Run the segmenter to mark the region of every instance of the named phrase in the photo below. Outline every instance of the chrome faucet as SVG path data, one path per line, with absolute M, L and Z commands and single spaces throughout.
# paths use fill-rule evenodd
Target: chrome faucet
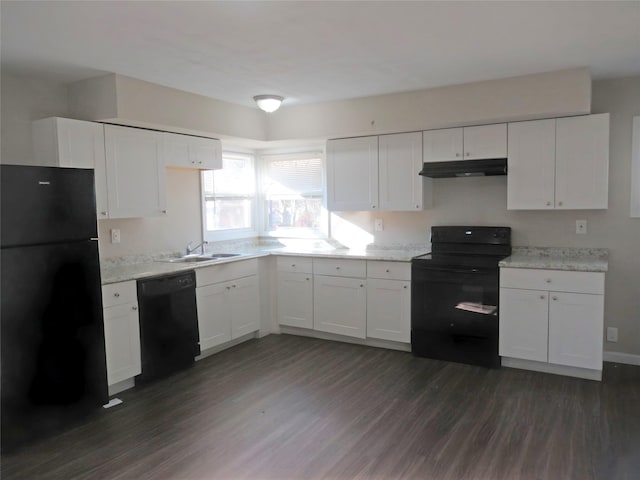
M 204 247 L 209 243 L 206 241 L 202 241 L 202 242 L 194 247 L 191 246 L 193 242 L 189 242 L 186 248 L 186 254 L 189 255 L 199 248 L 201 249 L 201 254 L 205 255 L 204 254 Z

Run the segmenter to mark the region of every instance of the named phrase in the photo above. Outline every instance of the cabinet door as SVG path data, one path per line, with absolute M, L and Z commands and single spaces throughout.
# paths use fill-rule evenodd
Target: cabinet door
M 189 136 L 164 132 L 162 135 L 164 143 L 166 165 L 172 167 L 195 168 L 194 161 L 190 157 L 190 147 Z
M 507 208 L 512 210 L 519 209 L 553 209 L 555 204 L 555 151 L 556 119 L 512 123 L 508 124 L 508 165 L 507 188 Z
M 367 337 L 410 343 L 410 281 L 403 281 L 372 279 L 367 279 Z
M 487 125 L 468 127 L 463 128 L 464 160 L 494 158 L 507 158 L 507 124 L 495 124 L 493 125 Z
M 192 137 L 191 142 L 191 159 L 196 167 L 200 169 L 222 169 L 222 149 L 220 140 L 214 139 L 196 137 Z
M 336 211 L 365 211 L 378 209 L 378 136 L 363 137 L 331 140 L 327 141 L 327 205 L 329 210 Z
M 503 356 L 543 362 L 547 362 L 548 320 L 548 292 L 542 291 L 500 288 L 499 333 L 499 354 Z
M 298 327 L 303 328 L 313 328 L 313 286 L 312 275 L 308 273 L 279 272 L 277 282 L 277 295 L 278 323 L 281 325 Z
M 453 128 L 451 129 L 431 130 L 423 132 L 423 162 L 435 162 L 457 160 L 463 160 L 463 128 Z
M 234 339 L 255 331 L 259 330 L 259 301 L 257 275 L 237 279 L 229 283 L 231 287 L 228 291 L 229 300 L 231 311 L 231 338 Z
M 110 218 L 123 218 L 153 216 L 161 215 L 166 213 L 166 202 L 165 167 L 162 137 L 161 133 L 147 130 L 108 125 L 104 125 L 107 174 L 109 213 Z
M 379 136 L 379 210 L 396 211 L 413 211 L 422 209 L 431 205 L 424 205 L 424 196 L 423 187 L 430 187 L 430 179 L 424 179 L 417 173 L 421 170 L 422 162 L 422 135 L 418 132 Z
M 231 287 L 230 283 L 208 285 L 207 287 L 196 288 L 196 292 L 200 346 L 202 352 L 203 351 L 231 340 L 231 311 L 230 304 L 227 297 L 227 292 Z
M 315 275 L 314 280 L 314 329 L 320 331 L 356 337 L 365 339 L 366 329 L 366 283 L 364 279 Z
M 104 328 L 107 372 L 108 384 L 111 385 L 133 377 L 141 373 L 141 357 L 139 323 L 137 304 L 123 304 L 104 309 Z
M 563 209 L 606 209 L 608 205 L 609 128 L 609 114 L 592 115 L 557 119 L 556 144 L 556 208 Z
M 549 359 L 550 363 L 597 370 L 602 370 L 603 346 L 603 331 L 604 295 L 599 295 L 550 292 L 551 297 L 549 309 Z

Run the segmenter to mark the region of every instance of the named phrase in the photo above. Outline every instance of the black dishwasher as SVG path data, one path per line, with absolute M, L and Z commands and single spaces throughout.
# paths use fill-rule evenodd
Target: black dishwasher
M 141 344 L 142 374 L 136 377 L 136 382 L 147 382 L 163 378 L 193 365 L 194 357 L 200 355 L 195 288 L 195 272 L 191 272 L 162 276 L 137 282 Z

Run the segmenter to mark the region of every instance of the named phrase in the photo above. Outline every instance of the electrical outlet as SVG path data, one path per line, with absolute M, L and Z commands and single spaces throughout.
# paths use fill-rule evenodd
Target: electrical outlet
M 576 220 L 576 234 L 586 234 L 587 232 L 587 221 L 585 220 Z
M 375 227 L 375 231 L 383 231 L 384 229 L 383 220 L 381 219 L 375 219 L 374 225 Z
M 121 240 L 121 236 L 120 231 L 119 229 L 111 229 L 111 243 L 118 244 L 119 244 Z
M 614 327 L 607 327 L 607 332 L 606 330 L 607 336 L 607 341 L 610 342 L 618 342 L 618 328 Z

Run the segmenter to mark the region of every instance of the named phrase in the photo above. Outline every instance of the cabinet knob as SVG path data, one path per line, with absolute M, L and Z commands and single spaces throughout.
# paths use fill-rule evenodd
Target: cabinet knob
M 295 267 L 296 265 L 295 264 L 291 264 L 291 267 Z
M 308 277 L 306 277 L 306 280 L 308 281 L 311 279 Z
M 103 212 L 100 212 L 102 216 L 107 216 L 107 212 L 105 211 L 101 211 Z
M 466 155 L 467 157 L 470 156 L 470 152 L 466 152 Z
M 456 157 L 460 157 L 460 153 L 457 152 L 455 155 Z
M 120 296 L 119 292 L 115 292 L 114 295 L 114 297 L 119 297 Z
M 553 281 L 549 278 L 548 278 L 544 281 L 547 283 L 551 283 Z
M 364 284 L 360 284 L 360 287 L 364 287 Z
M 372 205 L 372 208 L 375 209 L 376 207 L 376 205 Z
M 340 267 L 338 266 L 336 266 L 336 270 L 340 270 Z
M 557 301 L 558 299 L 558 297 L 557 296 L 553 296 L 552 299 L 552 300 Z
M 563 204 L 562 200 L 561 202 L 560 200 L 558 203 L 558 206 L 562 206 Z
M 405 285 L 402 287 L 405 289 L 409 288 Z
M 421 207 L 418 205 L 416 205 L 415 208 L 418 209 Z
M 234 288 L 236 288 L 236 285 L 234 284 L 231 286 Z
M 543 300 L 546 298 L 544 295 L 540 295 L 540 299 Z
M 388 269 L 385 270 L 387 274 L 388 273 L 391 271 Z
M 231 289 L 231 286 L 226 286 L 226 289 L 229 290 Z
M 546 204 L 547 206 L 551 206 L 551 202 L 549 201 L 547 201 Z
M 165 214 L 167 213 L 167 210 L 162 210 L 162 213 Z
M 135 311 L 139 308 L 135 305 L 133 307 L 132 305 L 132 310 Z

